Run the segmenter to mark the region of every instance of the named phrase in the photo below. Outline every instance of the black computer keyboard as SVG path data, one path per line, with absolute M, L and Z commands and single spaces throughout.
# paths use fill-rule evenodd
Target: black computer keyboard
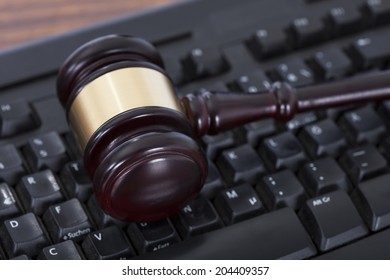
M 284 80 L 297 88 L 389 69 L 390 53 L 390 0 L 241 0 L 185 1 L 163 9 L 123 18 L 0 53 L 0 259 L 129 259 L 133 258 L 232 259 L 390 259 L 390 175 L 389 170 L 390 150 L 390 102 L 345 107 L 301 114 L 286 123 L 266 119 L 213 136 L 202 138 L 203 147 L 209 159 L 209 176 L 201 194 L 174 216 L 158 222 L 126 223 L 115 220 L 102 211 L 92 194 L 91 183 L 85 172 L 81 158 L 66 122 L 64 112 L 56 97 L 55 84 L 57 68 L 75 48 L 89 40 L 105 34 L 130 34 L 146 38 L 155 44 L 162 55 L 168 72 L 177 86 L 178 95 L 204 90 L 217 91 L 237 91 L 243 94 L 262 94 L 275 81 Z

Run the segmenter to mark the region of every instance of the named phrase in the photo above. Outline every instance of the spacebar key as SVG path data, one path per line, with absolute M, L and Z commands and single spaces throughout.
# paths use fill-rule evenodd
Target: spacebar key
M 301 259 L 308 258 L 316 254 L 316 249 L 301 223 L 292 209 L 286 208 L 269 213 L 211 232 L 198 236 L 192 238 L 177 244 L 141 257 L 151 259 L 255 259 Z

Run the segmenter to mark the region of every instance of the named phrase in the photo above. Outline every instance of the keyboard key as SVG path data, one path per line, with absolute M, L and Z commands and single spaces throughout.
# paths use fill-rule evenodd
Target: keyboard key
M 390 138 L 389 136 L 385 138 L 384 139 L 380 144 L 379 149 L 384 156 L 387 160 L 389 163 L 390 157 Z
M 385 230 L 369 236 L 337 249 L 321 255 L 314 258 L 320 260 L 390 260 L 390 244 L 388 241 L 390 237 L 390 229 Z
M 168 57 L 168 56 L 163 58 L 164 62 L 164 67 L 175 85 L 177 86 L 182 84 L 186 82 L 182 66 L 182 64 L 178 61 L 176 56 L 172 56 Z
M 158 250 L 166 248 L 180 241 L 179 235 L 177 233 L 172 224 L 168 219 L 152 222 L 134 223 L 130 224 L 127 229 L 127 233 L 132 241 L 139 255 L 140 254 L 144 254 L 149 252 L 153 252 Z
M 386 128 L 384 123 L 372 107 L 366 106 L 365 107 L 352 111 L 346 113 L 340 118 L 339 123 L 340 127 L 344 130 L 347 137 L 350 142 L 354 144 L 364 143 L 368 143 L 377 144 L 386 134 Z
M 255 150 L 248 144 L 245 144 L 225 151 L 217 158 L 217 164 L 227 183 L 227 184 L 231 186 L 238 183 L 245 183 L 255 184 L 261 176 L 265 171 L 264 165 L 262 161 Z
M 310 66 L 313 68 L 317 75 L 323 80 L 338 79 L 350 74 L 354 70 L 352 62 L 342 50 L 338 48 L 329 48 L 322 51 L 319 51 L 315 53 L 309 62 Z
M 214 230 L 221 227 L 222 223 L 217 214 L 215 210 L 209 201 L 200 196 L 192 201 L 180 211 L 176 216 L 172 217 L 172 221 L 179 233 L 182 239 L 186 239 L 192 236 L 198 235 L 210 231 Z
M 38 259 L 45 260 L 80 260 L 84 259 L 83 255 L 78 247 L 78 245 L 73 242 L 74 241 L 68 240 L 63 242 L 43 248 L 43 249 L 39 255 L 38 254 Z
M 36 128 L 38 123 L 34 114 L 32 110 L 28 104 L 24 101 L 17 101 L 10 103 L 4 103 L 0 104 L 0 137 L 7 137 L 16 135 L 30 130 Z
M 71 131 L 67 131 L 67 132 L 63 134 L 64 135 L 60 137 L 65 140 L 62 142 L 64 143 L 67 149 L 66 153 L 67 151 L 68 158 L 73 159 L 77 159 L 81 158 L 81 154 L 80 147 L 75 137 Z
M 45 170 L 31 175 L 24 176 L 16 187 L 16 190 L 24 207 L 28 211 L 32 211 L 38 215 L 42 215 L 49 205 L 62 201 L 64 197 L 61 191 L 60 185 L 51 170 Z
M 13 145 L 9 144 L 10 145 L 5 145 L 0 147 L 0 180 L 12 185 L 16 184 L 19 179 L 26 173 L 23 162 L 23 160 L 18 150 Z
M 286 122 L 279 122 L 279 126 L 284 128 L 285 126 L 286 130 L 295 131 L 299 130 L 301 128 L 306 125 L 314 122 L 318 120 L 316 113 L 312 112 L 303 112 L 305 113 L 300 113 L 295 115 L 292 119 Z
M 358 9 L 344 6 L 336 6 L 331 8 L 328 14 L 326 19 L 332 31 L 332 34 L 337 36 L 342 35 L 350 34 L 354 32 L 362 30 L 364 27 L 364 22 L 362 17 Z
M 235 137 L 232 131 L 225 131 L 227 132 L 220 133 L 216 135 L 207 135 L 201 138 L 204 144 L 204 149 L 208 158 L 212 160 L 216 159 L 216 158 L 222 150 L 224 150 L 232 147 L 236 145 L 236 142 Z
M 233 89 L 238 91 L 252 94 L 253 93 L 268 92 L 271 87 L 271 82 L 267 76 L 261 71 L 257 71 L 240 77 L 231 85 Z
M 388 170 L 387 163 L 386 159 L 384 158 L 374 146 L 370 145 L 363 146 L 348 150 L 342 155 L 340 159 L 340 163 L 344 170 L 346 171 L 353 183 L 357 184 L 359 182 L 372 178 L 385 172 Z
M 306 190 L 313 196 L 324 194 L 332 191 L 339 190 L 343 190 L 347 192 L 352 191 L 352 186 L 346 174 L 337 163 L 334 159 L 329 157 L 325 157 L 308 163 L 303 166 L 299 173 L 299 177 L 306 187 Z
M 1 183 L 0 186 L 0 221 L 19 215 L 22 211 L 16 198 L 13 188 L 11 188 L 5 183 Z
M 336 107 L 325 109 L 325 116 L 335 121 L 337 121 L 345 112 L 359 108 L 359 107 L 360 106 L 351 104 L 352 105 L 348 105 Z
M 79 161 L 74 161 L 66 164 L 62 170 L 61 169 L 60 178 L 69 197 L 75 197 L 84 202 L 88 200 L 92 193 L 92 183 L 87 173 L 81 160 L 77 160 Z
M 316 244 L 320 251 L 324 252 L 342 245 L 366 235 L 368 231 L 351 200 L 344 191 L 339 190 L 308 200 L 300 212 L 300 216 L 302 221 L 313 237 Z
M 354 40 L 349 50 L 351 56 L 356 66 L 362 69 L 372 68 L 373 67 L 382 68 L 390 57 L 390 40 L 387 39 L 390 34 L 388 30 L 384 30 L 382 31 L 378 31 L 374 33 L 359 37 L 358 39 Z
M 9 258 L 15 257 L 20 255 L 25 254 L 31 257 L 36 256 L 39 252 L 41 248 L 50 244 L 50 241 L 46 235 L 42 227 L 40 222 L 36 216 L 32 213 L 28 213 L 23 215 L 16 218 L 10 219 L 5 221 L 0 228 L 0 233 L 2 244 Z
M 262 179 L 256 187 L 257 191 L 267 207 L 270 211 L 281 208 L 285 207 L 289 207 L 294 209 L 298 210 L 307 198 L 304 188 L 301 183 L 296 177 L 294 173 L 290 170 L 286 169 L 263 177 Z
M 310 156 L 314 158 L 326 155 L 334 156 L 336 157 L 344 150 L 347 145 L 346 139 L 339 128 L 331 119 L 325 119 L 314 124 L 310 125 L 304 127 L 299 134 L 299 138 L 302 142 L 308 152 Z
M 379 24 L 388 23 L 390 19 L 389 20 L 390 14 L 390 4 L 388 1 L 384 0 L 366 0 L 366 1 L 363 6 L 363 11 L 366 15 L 372 24 Z
M 367 224 L 372 231 L 377 231 L 385 228 L 390 225 L 390 216 L 389 191 L 390 174 L 386 174 L 361 183 L 360 183 L 354 193 L 355 203 L 362 216 L 365 220 Z
M 226 59 L 219 49 L 212 47 L 207 48 L 196 48 L 190 51 L 188 55 L 183 58 L 182 63 L 183 69 L 188 79 L 193 80 L 215 76 L 224 72 L 230 68 Z
M 205 182 L 201 191 L 201 195 L 204 197 L 209 199 L 214 198 L 217 193 L 221 190 L 225 188 L 225 183 L 223 182 L 220 174 L 213 162 L 209 161 L 208 162 L 208 174 Z
M 16 257 L 10 259 L 13 260 L 30 260 L 32 259 L 27 256 L 28 255 L 22 254 L 24 255 L 20 255 Z
M 264 207 L 258 196 L 254 190 L 249 184 L 243 184 L 238 186 L 224 190 L 215 198 L 214 203 L 215 206 L 225 224 L 229 225 L 255 216 L 260 214 L 264 212 Z
M 263 119 L 263 120 L 252 122 L 241 127 L 237 129 L 237 133 L 242 137 L 243 141 L 249 143 L 252 147 L 256 148 L 262 139 L 266 137 L 270 136 L 276 133 L 277 132 L 277 128 L 275 120 L 271 119 Z
M 294 43 L 297 47 L 301 47 L 309 45 L 323 41 L 326 37 L 326 30 L 320 17 L 301 17 L 293 20 L 293 21 L 289 27 L 288 31 L 291 36 Z
M 272 73 L 275 75 L 274 80 L 280 80 L 285 81 L 295 87 L 299 87 L 309 85 L 314 83 L 315 81 L 314 73 L 312 71 L 301 59 L 296 58 L 281 64 L 277 65 L 276 69 Z
M 51 237 L 54 242 L 59 242 L 69 240 L 79 241 L 83 239 L 86 235 L 93 231 L 93 227 L 88 217 L 81 204 L 78 200 L 73 198 L 73 199 L 57 204 L 50 206 L 43 216 L 44 222 Z
M 123 227 L 127 224 L 125 222 L 118 220 L 109 215 L 105 213 L 98 203 L 95 196 L 93 194 L 88 201 L 87 204 L 89 212 L 93 221 L 97 227 L 97 228 L 101 229 L 105 227 L 113 225 L 117 225 L 119 227 Z
M 131 258 L 135 256 L 134 250 L 121 230 L 115 226 L 112 226 L 95 232 L 88 234 L 82 244 L 82 247 L 88 259 L 108 260 L 119 259 L 127 259 Z
M 316 249 L 302 225 L 293 210 L 289 208 L 284 208 L 273 212 L 267 213 L 215 231 L 191 238 L 174 246 L 146 255 L 145 258 L 156 259 L 197 259 L 201 260 L 216 259 L 246 260 L 251 259 L 301 259 L 308 258 L 316 254 Z
M 378 108 L 378 113 L 381 117 L 385 123 L 388 129 L 389 127 L 390 129 L 390 100 L 386 100 L 382 102 L 381 103 Z
M 25 146 L 24 151 L 27 160 L 32 170 L 36 171 L 48 168 L 54 171 L 54 172 L 58 172 L 62 167 L 68 160 L 65 146 L 58 133 L 54 132 L 50 132 L 43 135 L 34 138 L 28 141 L 27 145 Z
M 225 93 L 230 92 L 230 91 L 225 83 L 221 81 L 218 81 L 210 84 L 208 84 L 204 87 L 198 88 L 196 91 L 196 93 L 208 92 L 212 92 Z
M 306 158 L 303 147 L 301 145 L 294 135 L 290 132 L 283 132 L 283 133 L 264 139 L 260 147 L 259 152 L 264 160 L 269 169 L 274 170 L 278 170 L 284 168 L 290 169 L 295 171 L 302 163 L 306 161 Z
M 261 60 L 262 59 L 271 57 L 275 55 L 279 55 L 287 50 L 286 35 L 282 28 L 268 28 L 260 29 L 255 32 L 247 42 L 248 47 L 256 58 Z

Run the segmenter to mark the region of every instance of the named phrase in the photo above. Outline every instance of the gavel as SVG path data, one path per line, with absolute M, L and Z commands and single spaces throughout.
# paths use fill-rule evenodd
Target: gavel
M 60 68 L 57 81 L 58 96 L 65 109 L 69 125 L 82 152 L 85 168 L 93 183 L 94 194 L 104 211 L 116 219 L 127 221 L 153 221 L 167 217 L 177 212 L 199 193 L 206 179 L 208 170 L 207 159 L 200 145 L 200 137 L 206 134 L 215 134 L 231 128 L 264 118 L 274 118 L 280 120 L 290 120 L 296 113 L 356 103 L 379 101 L 390 97 L 390 72 L 385 71 L 369 75 L 295 89 L 285 82 L 275 82 L 267 93 L 256 94 L 203 92 L 198 94 L 189 94 L 179 100 L 172 82 L 164 68 L 162 59 L 154 46 L 145 40 L 131 36 L 107 35 L 93 40 L 81 46 L 71 54 Z

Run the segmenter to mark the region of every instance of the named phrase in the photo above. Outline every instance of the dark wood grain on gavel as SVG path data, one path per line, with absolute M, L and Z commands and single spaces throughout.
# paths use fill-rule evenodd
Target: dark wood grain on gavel
M 190 94 L 181 100 L 186 110 L 187 116 L 195 126 L 199 136 L 207 134 L 215 134 L 228 129 L 253 121 L 269 117 L 285 121 L 290 119 L 297 113 L 322 109 L 346 105 L 354 103 L 372 102 L 390 98 L 390 71 L 386 71 L 373 74 L 369 74 L 340 81 L 294 89 L 286 83 L 278 82 L 273 85 L 269 92 L 255 95 L 247 94 L 221 93 L 214 93 L 204 92 L 197 95 Z

